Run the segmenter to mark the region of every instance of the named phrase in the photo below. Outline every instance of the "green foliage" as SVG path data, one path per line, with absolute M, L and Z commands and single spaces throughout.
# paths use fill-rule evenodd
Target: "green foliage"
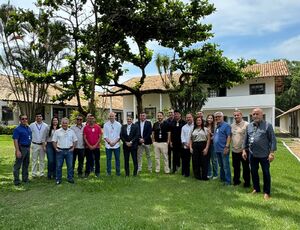
M 0 125 L 0 135 L 4 135 L 2 134 L 8 135 L 12 135 L 13 133 L 13 131 L 16 127 L 16 125 L 10 125 L 6 126 Z

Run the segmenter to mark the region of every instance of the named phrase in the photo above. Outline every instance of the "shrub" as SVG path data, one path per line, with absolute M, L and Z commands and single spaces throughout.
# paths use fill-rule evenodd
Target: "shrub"
M 10 125 L 6 126 L 0 125 L 0 135 L 4 134 L 8 135 L 12 135 L 13 133 L 13 131 L 16 127 L 16 125 Z

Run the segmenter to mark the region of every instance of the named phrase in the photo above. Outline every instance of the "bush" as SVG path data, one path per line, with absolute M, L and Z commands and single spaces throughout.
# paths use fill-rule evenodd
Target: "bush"
M 6 126 L 0 125 L 0 135 L 4 134 L 8 135 L 12 135 L 13 134 L 13 130 L 18 126 L 14 125 L 10 125 Z

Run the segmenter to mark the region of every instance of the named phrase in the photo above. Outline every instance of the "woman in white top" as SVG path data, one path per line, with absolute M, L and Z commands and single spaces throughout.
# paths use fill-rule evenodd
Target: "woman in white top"
M 203 121 L 201 117 L 197 117 L 199 118 L 196 118 L 194 129 L 191 134 L 190 148 L 192 155 L 192 162 L 194 175 L 196 179 L 203 180 L 208 180 L 207 176 L 208 170 L 208 162 L 209 160 L 208 153 L 210 142 L 210 134 L 208 130 L 204 125 Z
M 46 142 L 47 140 L 46 150 L 48 162 L 48 171 L 47 175 L 48 179 L 55 179 L 56 177 L 56 152 L 53 146 L 52 142 L 52 138 L 55 131 L 60 128 L 58 118 L 54 117 L 53 117 L 51 121 L 51 124 L 48 128 Z

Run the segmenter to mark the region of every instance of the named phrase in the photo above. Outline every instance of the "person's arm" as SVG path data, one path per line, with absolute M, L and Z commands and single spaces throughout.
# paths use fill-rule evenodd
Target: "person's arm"
M 206 134 L 207 141 L 205 149 L 203 150 L 203 154 L 206 155 L 207 155 L 209 149 L 210 143 L 210 133 L 211 132 L 207 131 L 207 136 Z
M 19 146 L 18 139 L 13 139 L 15 150 L 16 159 L 17 158 L 21 158 L 22 156 L 22 154 L 19 148 Z
M 99 127 L 99 137 L 95 145 L 94 144 L 95 149 L 100 143 L 101 141 L 102 130 L 100 126 Z
M 229 125 L 226 129 L 226 131 L 227 137 L 225 147 L 223 152 L 225 156 L 226 155 L 228 154 L 230 149 L 231 135 L 231 128 Z
M 244 139 L 242 146 L 243 150 L 242 151 L 242 156 L 245 161 L 247 158 L 248 142 L 248 127 L 250 126 L 247 126 L 246 129 L 246 131 Z
M 271 163 L 273 161 L 275 157 L 274 154 L 277 149 L 277 143 L 275 135 L 273 128 L 271 124 L 268 124 L 267 133 L 269 144 L 270 153 L 269 154 L 268 159 Z

